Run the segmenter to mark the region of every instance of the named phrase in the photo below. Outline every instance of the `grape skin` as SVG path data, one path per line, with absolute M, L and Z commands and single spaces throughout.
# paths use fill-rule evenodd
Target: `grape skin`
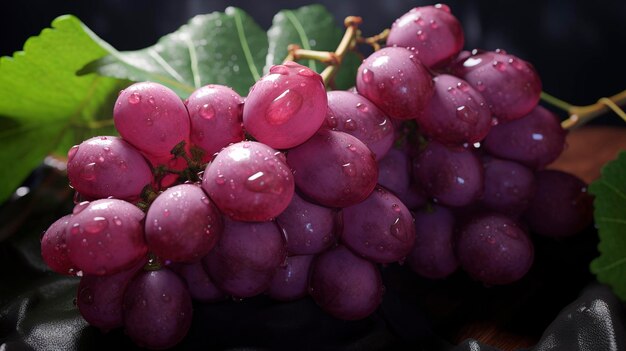
M 201 261 L 189 264 L 172 264 L 169 268 L 177 273 L 180 277 L 184 279 L 188 288 L 190 294 L 193 300 L 204 302 L 214 302 L 223 300 L 226 298 L 226 294 L 217 288 L 217 286 L 212 282 Z
M 41 241 L 41 254 L 44 261 L 50 269 L 60 274 L 67 275 L 75 274 L 78 270 L 68 257 L 67 239 L 69 234 L 68 227 L 71 215 L 67 215 L 60 218 L 51 225 L 45 232 Z
M 314 257 L 313 255 L 300 255 L 296 256 L 291 256 L 287 257 L 284 266 L 279 267 L 272 279 L 267 292 L 270 297 L 276 300 L 285 301 L 290 301 L 302 298 L 308 294 L 308 288 L 309 274 L 311 263 Z

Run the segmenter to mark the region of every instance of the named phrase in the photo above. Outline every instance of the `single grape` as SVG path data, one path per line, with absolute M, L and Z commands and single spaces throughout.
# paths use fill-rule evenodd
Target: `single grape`
M 279 229 L 274 222 L 264 222 L 254 223 L 233 221 L 226 219 L 224 233 L 216 246 L 203 260 L 203 264 L 211 279 L 219 289 L 238 298 L 251 297 L 259 294 L 269 287 L 271 280 L 279 266 L 284 262 L 286 254 L 284 247 L 284 241 Z
M 173 264 L 169 267 L 185 280 L 190 294 L 193 300 L 204 302 L 214 302 L 226 299 L 226 294 L 217 288 L 204 268 L 202 262 L 196 262 L 189 264 Z
M 488 285 L 497 285 L 510 284 L 522 278 L 528 271 L 533 263 L 534 251 L 532 242 L 524 230 L 513 220 L 506 216 L 499 214 L 485 214 L 481 216 L 475 216 L 461 227 L 456 243 L 456 250 L 460 265 L 471 277 Z
M 520 118 L 529 113 L 538 104 L 542 87 L 541 81 L 533 66 L 529 63 L 515 56 L 508 54 L 502 50 L 493 51 L 475 51 L 463 61 L 458 63 L 454 70 L 456 75 L 462 78 L 479 91 L 485 99 L 492 113 L 502 122 Z
M 382 281 L 380 273 L 376 266 L 372 263 L 355 255 L 344 246 L 338 246 L 321 254 L 313 261 L 310 274 L 309 291 L 314 300 L 324 311 L 337 318 L 345 320 L 356 320 L 365 318 L 374 312 L 381 302 L 383 291 Z
M 381 160 L 391 147 L 394 139 L 394 132 L 391 120 L 386 116 L 371 102 L 357 93 L 353 93 L 346 91 L 330 91 L 327 93 L 328 99 L 328 108 L 326 118 L 326 126 L 332 129 L 348 133 L 356 137 L 369 147 L 374 154 L 377 160 Z
M 416 234 L 415 243 L 406 261 L 410 268 L 421 276 L 432 279 L 442 279 L 453 273 L 458 268 L 458 262 L 454 250 L 454 230 L 455 220 L 453 215 L 450 210 L 442 206 L 435 205 L 428 209 L 423 209 L 415 212 L 415 230 Z
M 336 222 L 334 220 L 335 214 L 334 210 L 314 204 L 304 200 L 295 193 L 288 207 L 275 219 L 282 231 L 285 237 L 287 251 L 293 255 L 307 255 L 320 253 L 332 245 L 335 241 L 334 227 Z
M 294 192 L 294 178 L 289 167 L 285 162 L 283 154 L 262 143 L 245 141 L 230 146 L 222 150 L 206 168 L 203 176 L 202 187 L 225 215 L 234 220 L 247 221 L 266 221 L 275 218 L 289 205 Z
M 320 127 L 324 121 L 327 103 L 326 91 L 321 76 L 307 67 L 293 62 L 287 62 L 283 64 L 272 66 L 267 74 L 254 84 L 247 96 L 243 110 L 243 118 L 244 128 L 257 140 L 274 148 L 282 149 L 296 146 L 302 143 L 312 136 Z
M 143 271 L 134 277 L 127 288 L 124 297 L 123 312 L 125 332 L 138 346 L 153 349 L 164 349 L 174 346 L 185 337 L 191 325 L 192 319 L 192 302 L 185 283 L 173 272 L 168 269 L 164 268 L 156 271 Z
M 458 207 L 468 205 L 477 200 L 482 193 L 483 183 L 483 171 L 481 163 L 477 156 L 470 150 L 461 147 L 450 148 L 436 142 L 432 141 L 418 155 L 413 163 L 413 172 L 417 183 L 428 195 L 441 204 Z
M 106 331 L 123 326 L 123 299 L 127 286 L 131 280 L 143 267 L 147 260 L 141 260 L 128 269 L 112 275 L 102 276 L 84 275 L 81 279 L 78 288 L 76 304 L 83 318 L 91 325 L 97 327 L 102 330 Z
M 177 262 L 197 262 L 203 257 L 215 246 L 223 230 L 223 224 L 221 215 L 213 203 L 199 186 L 194 184 L 181 184 L 169 188 L 159 195 L 152 203 L 146 215 L 145 236 L 149 250 L 162 259 Z
M 181 99 L 170 89 L 157 83 L 149 82 L 140 82 L 132 85 L 120 92 L 114 107 L 113 116 L 116 129 L 123 138 L 143 153 L 155 157 L 167 157 L 175 146 L 183 141 L 189 144 L 190 122 L 187 110 Z
M 378 177 L 378 184 L 384 187 L 398 197 L 408 208 L 413 209 L 425 205 L 427 200 L 419 191 L 416 186 L 412 184 L 411 177 L 410 160 L 406 151 L 394 148 L 391 148 L 384 158 L 378 161 L 378 166 L 379 170 Z
M 537 190 L 524 216 L 532 232 L 549 237 L 560 238 L 568 237 L 581 232 L 589 226 L 593 219 L 593 199 L 587 191 L 587 184 L 576 176 L 565 172 L 554 170 L 545 170 L 535 173 Z
M 399 47 L 388 47 L 375 52 L 365 59 L 358 69 L 356 83 L 358 93 L 362 95 L 374 103 L 388 116 L 399 119 L 413 119 L 421 112 L 433 93 L 433 84 L 431 75 L 418 59 L 415 53 L 405 48 Z
M 84 274 L 93 275 L 107 275 L 116 273 L 130 267 L 145 256 L 147 252 L 147 247 L 144 238 L 143 224 L 144 214 L 141 210 L 130 203 L 116 199 L 102 199 L 91 202 L 84 202 L 77 205 L 73 210 L 73 214 L 68 223 L 69 234 L 67 239 L 68 257 Z
M 513 217 L 519 217 L 528 206 L 535 193 L 536 188 L 534 173 L 526 167 L 516 162 L 499 159 L 487 156 L 482 157 L 484 172 L 484 189 L 481 203 L 491 210 L 506 214 Z
M 343 132 L 322 129 L 303 144 L 289 151 L 287 155 L 287 162 L 293 170 L 296 184 L 300 191 L 319 204 L 329 207 L 346 207 L 363 201 L 374 189 L 378 175 L 377 165 L 373 154 L 367 146 L 355 137 Z
M 311 263 L 314 257 L 313 255 L 300 255 L 287 257 L 285 265 L 278 268 L 272 279 L 267 292 L 270 297 L 277 300 L 286 301 L 290 301 L 302 298 L 308 294 L 308 280 Z
M 50 269 L 60 274 L 67 275 L 74 275 L 78 270 L 68 257 L 68 252 L 67 241 L 69 233 L 69 229 L 68 225 L 72 215 L 67 215 L 60 218 L 51 225 L 45 232 L 41 240 L 41 254 L 44 261 Z
M 389 263 L 401 260 L 411 251 L 415 241 L 415 228 L 412 215 L 403 203 L 394 195 L 381 187 L 377 187 L 364 202 L 342 209 L 343 225 L 343 230 L 341 234 L 341 241 L 351 250 L 371 261 L 379 263 Z
M 206 85 L 194 91 L 189 98 L 186 103 L 190 118 L 191 126 L 191 140 L 192 144 L 201 148 L 204 152 L 202 160 L 204 163 L 210 161 L 216 153 L 231 143 L 235 143 L 244 140 L 245 136 L 242 127 L 243 99 L 232 89 L 222 85 Z
M 462 79 L 449 75 L 442 74 L 434 78 L 434 95 L 427 103 L 425 109 L 417 118 L 421 133 L 443 144 L 460 145 L 466 143 L 474 143 L 483 140 L 491 128 L 492 119 L 491 113 L 481 94 Z
M 530 113 L 522 118 L 495 126 L 486 137 L 482 145 L 487 152 L 498 157 L 519 162 L 533 169 L 541 169 L 552 162 L 560 155 L 564 148 L 567 131 L 562 128 L 558 117 L 548 110 L 540 106 L 536 106 Z
M 141 193 L 145 186 L 151 184 L 153 180 L 152 172 L 148 163 L 136 149 L 121 138 L 113 136 L 102 136 L 91 138 L 71 148 L 68 153 L 67 172 L 71 186 L 77 191 L 88 198 L 97 199 L 112 197 L 131 201 L 139 199 Z
M 437 68 L 449 62 L 462 48 L 464 44 L 464 34 L 460 23 L 456 17 L 452 15 L 448 6 L 441 4 L 413 8 L 394 22 L 390 30 L 387 40 L 387 45 L 411 48 L 415 52 L 418 59 L 426 66 L 430 68 Z

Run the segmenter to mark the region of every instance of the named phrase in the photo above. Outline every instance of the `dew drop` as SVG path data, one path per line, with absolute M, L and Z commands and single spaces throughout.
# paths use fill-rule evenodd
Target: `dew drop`
M 76 223 L 75 224 L 74 223 L 70 229 L 70 234 L 73 235 L 77 235 L 81 233 L 80 223 Z
M 224 175 L 220 174 L 215 179 L 215 183 L 219 185 L 221 185 L 225 184 L 226 180 Z
M 370 70 L 366 68 L 362 70 L 362 78 L 365 83 L 370 83 L 374 78 L 374 73 Z
M 289 68 L 284 65 L 275 65 L 270 68 L 269 73 L 272 74 L 288 75 L 289 73 Z
M 203 104 L 199 109 L 199 113 L 202 118 L 207 120 L 211 120 L 215 115 L 215 111 L 213 107 L 212 106 L 208 104 Z
M 165 217 L 167 217 L 171 214 L 170 213 L 169 209 L 164 209 L 163 212 L 163 216 Z
M 360 111 L 365 113 L 369 111 L 369 110 L 368 106 L 364 104 L 359 102 L 358 104 L 357 102 L 356 108 Z
M 335 116 L 331 115 L 327 115 L 326 122 L 329 128 L 333 129 L 337 127 L 338 124 L 337 119 Z
M 122 160 L 119 160 L 118 163 L 118 167 L 119 165 L 120 169 L 125 170 L 127 169 L 127 165 L 126 161 Z
M 356 172 L 356 168 L 354 164 L 350 162 L 343 164 L 342 167 L 344 173 L 349 176 L 352 177 L 356 176 L 357 170 Z
M 117 226 L 121 226 L 123 223 L 121 219 L 117 216 L 114 216 L 113 219 L 113 223 Z
M 352 119 L 347 119 L 344 123 L 344 127 L 346 130 L 353 131 L 357 129 L 357 125 L 355 121 Z
M 458 107 L 457 106 L 456 113 L 457 117 L 463 121 L 472 124 L 476 124 L 478 121 L 478 112 L 468 106 L 463 105 Z
M 467 83 L 463 82 L 458 82 L 457 84 L 457 88 L 464 92 L 468 92 L 469 90 L 469 85 Z
M 303 98 L 298 92 L 287 89 L 270 103 L 266 111 L 265 117 L 269 124 L 274 125 L 280 125 L 285 123 L 291 119 L 300 109 L 302 104 Z
M 437 22 L 438 21 L 432 20 L 430 20 L 430 28 L 435 29 L 437 29 L 439 26 Z
M 400 217 L 398 217 L 390 227 L 389 229 L 392 236 L 396 238 L 402 242 L 407 242 L 409 239 L 408 231 L 406 230 Z
M 476 84 L 476 88 L 481 92 L 485 90 L 486 88 L 483 82 L 481 81 L 477 81 Z
M 141 96 L 139 93 L 135 92 L 134 92 L 130 94 L 128 98 L 128 102 L 133 105 L 134 105 L 138 104 L 141 100 Z
M 390 207 L 392 207 L 393 211 L 397 212 L 401 212 L 401 208 L 398 204 L 394 204 Z
M 308 68 L 300 68 L 302 69 L 298 70 L 298 75 L 306 77 L 312 77 L 316 75 L 316 73 L 310 69 Z
M 72 213 L 75 215 L 81 212 L 88 206 L 90 202 L 88 201 L 84 201 L 79 203 L 73 208 L 73 209 Z
M 504 63 L 500 61 L 496 60 L 492 62 L 492 66 L 497 70 L 502 72 L 502 71 L 506 70 L 506 67 Z
M 96 177 L 95 169 L 96 163 L 92 162 L 84 166 L 81 172 L 81 178 L 88 181 L 94 180 Z
M 449 13 L 451 12 L 450 8 L 447 5 L 438 3 L 433 6 L 436 8 L 442 10 Z
M 94 234 L 100 233 L 108 227 L 108 221 L 105 217 L 98 216 L 96 217 L 84 224 L 84 229 L 87 233 Z
M 417 36 L 418 40 L 423 41 L 427 39 L 427 35 L 424 31 L 420 30 L 417 31 Z
M 68 162 L 71 162 L 72 160 L 75 156 L 79 148 L 79 145 L 73 145 L 68 151 Z

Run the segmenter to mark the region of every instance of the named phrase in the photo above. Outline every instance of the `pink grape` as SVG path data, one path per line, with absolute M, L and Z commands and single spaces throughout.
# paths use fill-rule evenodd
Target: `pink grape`
M 101 136 L 88 139 L 80 144 L 71 148 L 68 153 L 67 173 L 70 183 L 75 190 L 87 197 L 93 199 L 112 197 L 131 201 L 139 198 L 144 187 L 152 183 L 153 177 L 149 164 L 137 150 L 123 139 L 113 136 Z
M 234 220 L 247 221 L 266 221 L 275 218 L 289 205 L 294 192 L 294 178 L 289 167 L 286 163 L 283 155 L 270 147 L 258 142 L 243 141 L 229 146 L 222 150 L 206 168 L 203 176 L 202 187 L 225 215 Z
M 197 262 L 203 257 L 215 246 L 223 230 L 223 224 L 221 215 L 213 203 L 199 186 L 194 184 L 181 184 L 169 188 L 159 195 L 152 203 L 146 215 L 145 236 L 149 250 L 162 259 L 177 262 Z
M 144 238 L 143 224 L 144 214 L 141 210 L 130 203 L 116 199 L 102 199 L 91 202 L 79 203 L 74 209 L 73 214 L 69 221 L 68 226 L 69 233 L 67 241 L 69 259 L 85 274 L 98 276 L 112 274 L 127 269 L 145 256 L 147 252 L 147 248 Z
M 321 205 L 329 207 L 346 207 L 363 201 L 372 191 L 375 187 L 378 175 L 378 171 L 374 155 L 366 145 L 353 136 L 343 132 L 322 129 L 303 144 L 290 150 L 287 156 L 287 163 L 293 168 L 296 186 L 307 196 Z
M 302 143 L 312 136 L 320 127 L 324 121 L 327 103 L 326 91 L 320 75 L 308 68 L 294 62 L 285 62 L 284 64 L 272 66 L 267 74 L 254 84 L 247 96 L 243 110 L 243 118 L 244 128 L 257 140 L 274 148 L 282 149 L 294 147 Z
M 186 105 L 189 112 L 191 127 L 191 140 L 192 144 L 199 147 L 204 151 L 203 162 L 207 162 L 211 160 L 215 154 L 225 147 L 232 143 L 242 141 L 245 137 L 242 125 L 243 99 L 235 91 L 228 87 L 220 85 L 208 85 L 195 90 L 188 99 Z
M 44 261 L 50 269 L 60 274 L 67 275 L 74 275 L 78 270 L 68 256 L 68 250 L 67 241 L 69 233 L 69 229 L 68 225 L 72 215 L 67 215 L 60 218 L 51 225 L 45 232 L 41 241 L 41 254 Z
M 314 257 L 313 255 L 300 255 L 287 257 L 285 265 L 278 268 L 272 279 L 267 292 L 270 297 L 277 300 L 286 301 L 291 301 L 305 297 L 308 293 L 308 280 L 311 263 Z
M 388 47 L 375 52 L 365 59 L 358 69 L 356 83 L 358 93 L 375 103 L 387 116 L 399 119 L 413 119 L 421 112 L 433 93 L 433 84 L 431 75 L 412 51 L 401 47 Z
M 419 191 L 416 186 L 412 183 L 411 178 L 410 160 L 407 152 L 395 148 L 391 148 L 384 158 L 378 161 L 379 174 L 378 175 L 378 184 L 384 187 L 395 195 L 410 209 L 416 208 L 427 204 L 427 199 Z
M 433 6 L 426 6 L 413 8 L 394 22 L 390 30 L 387 40 L 387 45 L 411 48 L 415 52 L 418 59 L 426 66 L 432 68 L 437 68 L 450 61 L 462 48 L 464 44 L 464 34 L 460 23 L 456 17 L 452 15 L 448 6 L 438 4 Z

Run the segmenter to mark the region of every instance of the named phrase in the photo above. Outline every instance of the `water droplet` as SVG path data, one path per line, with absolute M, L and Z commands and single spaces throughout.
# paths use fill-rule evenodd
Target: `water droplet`
M 81 172 L 81 178 L 88 181 L 94 180 L 96 177 L 95 169 L 96 165 L 97 164 L 93 162 L 84 166 Z
M 127 169 L 127 165 L 126 161 L 122 160 L 119 160 L 118 163 L 118 167 L 119 165 L 120 169 L 125 170 Z
M 203 104 L 199 109 L 199 113 L 202 118 L 207 120 L 211 120 L 215 115 L 215 111 L 213 107 L 212 106 L 208 104 Z
M 68 151 L 68 162 L 71 162 L 72 160 L 75 156 L 79 148 L 79 145 L 73 145 Z
M 164 209 L 163 212 L 163 216 L 165 217 L 167 217 L 171 214 L 170 213 L 169 209 Z
M 333 129 L 337 127 L 338 124 L 337 119 L 335 116 L 331 115 L 327 115 L 326 122 L 329 128 Z
M 389 229 L 392 236 L 396 238 L 402 242 L 406 242 L 410 239 L 409 238 L 408 232 L 404 226 L 404 224 L 400 217 L 398 217 L 390 227 Z
M 141 100 L 141 96 L 139 93 L 135 92 L 134 92 L 129 95 L 128 100 L 129 103 L 134 105 L 138 104 Z
M 96 234 L 101 232 L 108 227 L 108 221 L 105 217 L 97 216 L 99 217 L 95 217 L 90 221 L 84 224 L 84 230 L 89 233 L 92 234 Z
M 278 194 L 283 193 L 283 188 L 272 173 L 270 173 L 259 171 L 248 177 L 245 183 L 245 187 L 251 191 L 256 192 L 272 192 Z
M 80 234 L 81 230 L 80 225 L 79 223 L 74 223 L 70 229 L 70 234 L 72 235 L 76 235 Z
M 374 73 L 370 70 L 366 68 L 362 70 L 362 78 L 365 83 L 367 83 L 371 82 L 374 78 Z
M 352 144 L 349 144 L 348 147 L 349 150 L 354 152 L 355 151 L 357 150 L 356 146 Z
M 492 66 L 497 70 L 502 72 L 502 71 L 506 70 L 506 67 L 504 63 L 500 61 L 496 60 L 492 62 Z
M 481 81 L 477 81 L 476 84 L 476 88 L 481 92 L 485 90 L 486 88 L 483 82 Z
M 449 13 L 451 12 L 450 8 L 447 5 L 438 3 L 433 6 L 436 8 L 442 10 Z
M 111 150 L 111 148 L 107 146 L 105 146 L 104 148 L 103 146 L 103 151 L 106 151 L 104 152 L 109 153 Z
M 81 202 L 74 207 L 72 213 L 75 215 L 81 212 L 88 206 L 90 202 L 88 201 L 84 201 L 82 202 Z
M 287 66 L 283 65 L 275 65 L 270 68 L 269 73 L 272 74 L 288 75 L 289 73 L 289 69 Z
M 394 204 L 390 207 L 392 207 L 393 211 L 397 212 L 401 212 L 401 208 L 398 204 Z
M 468 106 L 463 105 L 458 107 L 457 106 L 456 113 L 457 117 L 463 121 L 472 124 L 476 124 L 478 121 L 478 112 Z
M 432 20 L 430 20 L 430 27 L 433 29 L 437 29 L 439 26 L 437 22 L 438 21 Z
M 164 293 L 162 295 L 162 300 L 165 302 L 170 302 L 171 300 L 171 296 Z
M 221 185 L 225 184 L 226 180 L 224 175 L 220 174 L 215 179 L 216 184 Z
M 114 216 L 113 219 L 114 224 L 117 226 L 121 226 L 123 223 L 122 221 L 118 216 Z
M 359 102 L 358 104 L 357 102 L 356 108 L 360 111 L 365 113 L 369 111 L 369 110 L 368 106 L 364 104 Z
M 97 160 L 98 163 L 103 163 L 105 160 L 103 156 L 99 156 Z
M 457 88 L 464 92 L 468 92 L 469 90 L 469 85 L 466 83 L 461 81 L 457 83 Z
M 494 51 L 499 54 L 505 55 L 508 53 L 503 49 L 498 48 Z
M 208 197 L 204 196 L 203 196 L 201 198 L 202 203 L 206 204 L 207 206 L 210 202 L 209 200 Z
M 417 36 L 418 40 L 423 41 L 427 39 L 427 35 L 424 31 L 420 30 L 417 31 Z
M 302 104 L 303 98 L 298 92 L 287 89 L 270 103 L 266 111 L 265 119 L 272 125 L 280 125 L 285 123 L 290 120 L 292 116 L 300 110 Z
M 298 75 L 306 77 L 312 77 L 316 75 L 316 73 L 310 69 L 308 68 L 300 68 L 302 69 L 298 70 Z
M 344 123 L 344 127 L 346 130 L 353 131 L 357 129 L 357 125 L 355 121 L 352 119 L 347 119 Z
M 343 172 L 347 175 L 351 177 L 353 177 L 355 176 L 357 172 L 356 167 L 353 163 L 349 162 L 342 165 Z

